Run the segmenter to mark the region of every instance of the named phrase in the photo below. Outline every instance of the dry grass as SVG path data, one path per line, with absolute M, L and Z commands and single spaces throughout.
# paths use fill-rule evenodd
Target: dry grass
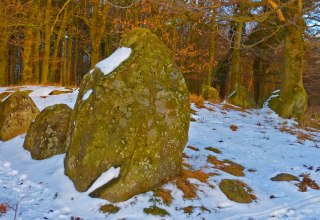
M 192 169 L 192 166 L 189 164 L 185 162 L 182 162 L 182 165 L 187 168 L 190 169 Z
M 212 176 L 212 174 L 208 174 L 203 172 L 204 171 L 198 170 L 182 170 L 182 174 L 181 175 L 182 177 L 187 179 L 189 178 L 193 178 L 199 180 L 200 182 L 207 183 L 208 178 L 211 176 Z
M 216 157 L 209 155 L 207 159 L 207 161 L 215 166 L 215 168 L 219 169 L 220 170 L 228 173 L 235 176 L 245 176 L 244 171 L 243 173 L 244 167 L 236 163 L 229 160 L 225 160 L 221 161 L 216 158 Z
M 221 110 L 234 110 L 242 112 L 244 112 L 248 113 L 247 109 L 240 107 L 236 106 L 226 103 L 221 107 Z
M 170 205 L 172 202 L 173 198 L 171 194 L 171 191 L 169 190 L 164 189 L 161 187 L 155 190 L 155 195 L 162 198 L 163 202 L 167 205 Z
M 320 189 L 319 185 L 313 180 L 310 178 L 310 174 L 301 174 L 300 177 L 303 177 L 303 180 L 298 184 L 297 185 L 299 189 L 299 191 L 304 192 L 306 192 L 307 191 L 307 187 L 310 187 L 311 189 L 318 190 Z
M 194 115 L 197 115 L 197 111 L 191 108 L 190 109 L 190 113 Z
M 184 213 L 188 214 L 192 214 L 193 213 L 193 209 L 196 207 L 193 206 L 189 206 L 184 208 L 183 207 Z
M 290 134 L 296 136 L 298 140 L 298 143 L 304 143 L 302 142 L 306 140 L 313 141 L 314 141 L 314 139 L 311 134 L 308 134 L 298 130 L 295 129 L 297 128 L 292 128 L 288 127 L 284 122 L 279 128 L 278 126 L 278 130 L 280 130 L 282 132 Z
M 5 214 L 6 214 L 8 210 L 8 206 L 4 204 L 0 203 L 0 217 Z
M 237 131 L 238 130 L 238 126 L 234 124 L 233 123 L 230 127 L 231 130 L 233 131 Z
M 184 153 L 183 152 L 183 156 L 182 154 L 183 158 L 189 159 L 187 158 L 191 158 L 191 157 Z
M 206 107 L 204 105 L 204 98 L 201 96 L 195 94 L 191 94 L 190 97 L 190 101 L 195 104 L 197 108 L 202 108 Z
M 184 195 L 183 197 L 186 199 L 193 199 L 197 197 L 196 191 L 197 189 L 197 187 L 189 182 L 186 178 L 182 177 L 178 177 L 175 182 L 178 188 L 182 191 Z
M 192 146 L 187 146 L 187 148 L 188 148 L 195 151 L 199 151 L 199 148 Z
M 219 154 L 223 153 L 218 149 L 213 147 L 206 147 L 205 149 L 212 152 Z
M 299 128 L 302 128 L 310 131 L 315 132 L 320 130 L 320 106 L 312 106 L 314 107 L 310 107 L 306 113 L 305 113 L 303 118 L 299 121 Z

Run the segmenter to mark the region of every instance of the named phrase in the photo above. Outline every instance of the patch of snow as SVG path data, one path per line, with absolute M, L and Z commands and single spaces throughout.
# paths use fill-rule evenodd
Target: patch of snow
M 101 174 L 101 175 L 88 190 L 87 193 L 89 194 L 95 190 L 106 184 L 113 179 L 118 177 L 120 173 L 120 167 L 115 168 L 113 167 L 112 167 L 105 172 Z
M 237 91 L 237 89 L 233 91 L 228 97 L 229 98 L 231 98 Z
M 191 199 L 185 199 L 181 190 L 172 182 L 165 184 L 163 188 L 170 191 L 173 198 L 172 204 L 167 206 L 160 202 L 151 191 L 137 195 L 126 201 L 115 204 L 121 209 L 116 214 L 105 214 L 99 212 L 99 208 L 109 202 L 101 199 L 89 197 L 87 192 L 83 193 L 76 191 L 72 182 L 64 173 L 64 155 L 59 155 L 43 160 L 32 160 L 30 153 L 23 148 L 25 133 L 5 142 L 0 141 L 0 203 L 6 203 L 13 207 L 20 200 L 16 219 L 30 220 L 35 219 L 69 219 L 77 217 L 84 219 L 106 220 L 119 219 L 142 220 L 159 219 L 159 217 L 144 214 L 143 209 L 155 205 L 166 210 L 171 215 L 160 219 L 170 220 L 204 219 L 319 219 L 320 213 L 320 190 L 314 190 L 310 189 L 306 192 L 300 192 L 294 183 L 286 182 L 280 183 L 271 181 L 269 178 L 282 171 L 297 176 L 303 173 L 310 173 L 310 177 L 320 184 L 320 171 L 316 171 L 320 165 L 319 153 L 320 149 L 316 147 L 320 141 L 320 132 L 300 130 L 312 136 L 315 140 L 298 143 L 296 136 L 275 129 L 283 123 L 295 130 L 295 121 L 281 118 L 268 108 L 256 110 L 249 110 L 245 113 L 240 111 L 222 109 L 223 105 L 204 103 L 215 111 L 210 111 L 205 108 L 199 109 L 192 105 L 197 114 L 193 116 L 197 121 L 190 123 L 188 144 L 197 147 L 199 152 L 185 147 L 184 152 L 190 158 L 183 158 L 184 162 L 191 165 L 194 170 L 201 170 L 207 173 L 218 173 L 219 175 L 210 176 L 206 184 L 194 179 L 188 179 L 197 185 L 197 198 Z M 35 91 L 30 95 L 40 110 L 48 106 L 61 103 L 66 104 L 73 108 L 79 91 L 54 96 L 40 97 L 56 89 L 63 90 L 63 87 L 55 87 L 29 86 L 18 89 Z M 250 204 L 240 204 L 229 200 L 219 188 L 219 184 L 222 179 L 235 179 L 243 180 L 252 189 L 258 200 Z M 211 164 L 207 162 L 208 155 L 215 155 L 220 160 L 229 159 L 245 167 L 245 177 L 236 177 L 217 169 Z M 104 184 L 117 175 L 116 168 L 112 168 L 112 172 L 102 179 L 98 187 Z M 13 220 L 15 214 L 14 210 L 8 208 L 8 212 L 0 217 L 1 220 Z M 218 155 L 205 149 L 208 145 L 221 150 L 222 154 Z M 192 214 L 186 214 L 183 209 L 189 206 L 195 206 Z M 240 129 L 233 131 L 229 128 L 231 124 L 237 125 Z M 0 87 L 0 92 L 13 88 L 5 87 Z M 202 205 L 209 211 L 201 210 Z M 257 172 L 249 172 L 248 169 L 253 169 Z
M 263 108 L 268 108 L 269 107 L 269 103 L 271 100 L 272 99 L 278 97 L 279 97 L 280 90 L 275 90 L 272 94 L 265 102 L 263 105 Z
M 107 58 L 101 61 L 97 64 L 95 66 L 101 70 L 104 75 L 107 75 L 117 68 L 120 64 L 130 57 L 132 50 L 131 48 L 124 47 L 120 47 L 111 55 Z
M 88 90 L 83 96 L 82 101 L 83 101 L 87 100 L 93 91 L 92 89 Z

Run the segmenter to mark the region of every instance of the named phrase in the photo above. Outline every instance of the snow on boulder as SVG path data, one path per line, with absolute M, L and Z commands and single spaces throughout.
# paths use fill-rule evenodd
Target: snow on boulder
M 113 202 L 124 201 L 135 195 L 145 192 L 180 173 L 182 164 L 182 152 L 187 142 L 190 116 L 189 109 L 189 96 L 186 84 L 174 61 L 170 51 L 156 36 L 146 29 L 135 29 L 124 36 L 120 47 L 114 55 L 97 65 L 93 72 L 85 75 L 81 83 L 80 89 L 76 104 L 70 120 L 67 140 L 68 150 L 65 160 L 65 173 L 73 182 L 77 190 L 83 192 L 88 190 L 102 174 L 112 167 L 118 167 L 121 171 L 119 176 L 108 183 L 103 184 L 91 192 L 89 196 L 102 198 Z M 106 67 L 114 63 L 112 68 Z
M 44 159 L 51 157 L 55 155 L 65 153 L 66 151 L 66 146 L 65 144 L 68 125 L 71 114 L 72 109 L 65 104 L 59 104 L 47 107 L 36 117 L 36 119 L 32 123 L 29 128 L 25 139 L 24 146 L 26 150 L 30 151 L 32 158 L 37 160 Z
M 0 140 L 5 141 L 12 139 L 18 135 L 26 132 L 30 124 L 38 114 L 39 110 L 31 98 L 29 97 L 27 92 L 21 91 L 16 91 L 2 102 L 0 105 Z
M 107 75 L 113 71 L 115 69 L 124 61 L 129 58 L 130 55 L 132 51 L 131 48 L 130 48 L 123 47 L 119 48 L 109 57 L 95 65 L 95 67 L 99 68 L 101 72 L 105 75 Z

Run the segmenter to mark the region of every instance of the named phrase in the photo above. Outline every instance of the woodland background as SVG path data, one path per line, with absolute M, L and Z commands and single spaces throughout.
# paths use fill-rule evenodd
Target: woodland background
M 298 46 L 303 46 L 304 53 L 299 60 L 305 65 L 295 68 L 302 70 L 304 86 L 309 96 L 309 107 L 320 110 L 320 71 L 320 1 L 306 0 L 204 0 L 109 0 L 1 0 L 0 7 L 0 86 L 32 84 L 74 86 L 78 86 L 82 78 L 98 61 L 107 57 L 117 48 L 123 33 L 135 27 L 149 28 L 172 50 L 174 57 L 184 76 L 191 92 L 200 94 L 202 85 L 211 85 L 217 89 L 222 99 L 228 96 L 234 86 L 240 84 L 245 87 L 260 107 L 273 91 L 280 88 L 285 67 L 283 63 L 286 56 L 285 42 L 289 38 L 302 34 L 303 40 Z M 299 32 L 291 31 L 290 27 L 296 27 Z

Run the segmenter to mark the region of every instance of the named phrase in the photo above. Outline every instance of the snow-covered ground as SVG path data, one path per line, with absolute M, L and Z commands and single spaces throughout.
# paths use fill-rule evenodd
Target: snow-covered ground
M 191 123 L 189 133 L 189 145 L 197 147 L 199 152 L 186 147 L 184 153 L 191 158 L 184 158 L 184 162 L 190 164 L 194 170 L 200 169 L 207 173 L 216 173 L 220 174 L 209 177 L 207 184 L 194 179 L 189 180 L 198 187 L 197 198 L 193 199 L 184 199 L 183 194 L 174 183 L 168 183 L 163 188 L 171 190 L 174 199 L 170 206 L 165 205 L 150 192 L 136 196 L 127 201 L 115 204 L 121 210 L 115 214 L 106 214 L 98 212 L 101 205 L 109 204 L 105 200 L 90 198 L 87 193 L 80 193 L 75 190 L 71 181 L 64 174 L 63 161 L 65 155 L 60 155 L 41 161 L 32 160 L 29 152 L 23 149 L 25 134 L 19 136 L 7 142 L 0 142 L 0 203 L 8 204 L 11 208 L 0 219 L 13 219 L 16 213 L 16 219 L 30 220 L 43 219 L 75 219 L 79 217 L 86 220 L 103 219 L 256 219 L 320 219 L 320 190 L 309 189 L 305 192 L 300 192 L 294 182 L 273 182 L 269 179 L 279 173 L 288 173 L 298 176 L 304 173 L 309 173 L 312 179 L 320 184 L 320 132 L 300 131 L 312 135 L 314 140 L 298 141 L 297 136 L 285 132 L 281 132 L 278 128 L 285 125 L 298 132 L 294 121 L 281 119 L 268 108 L 243 112 L 231 109 L 227 110 L 221 105 L 206 104 L 207 108 L 198 109 L 193 105 L 196 115 L 191 116 L 197 121 Z M 257 198 L 255 202 L 248 204 L 241 204 L 230 201 L 221 191 L 218 186 L 221 179 L 236 179 L 247 183 L 252 189 Z M 41 110 L 47 106 L 63 102 L 73 108 L 78 91 L 49 97 L 48 93 L 55 89 L 64 89 L 56 87 L 42 87 L 30 86 L 20 88 L 34 91 L 29 95 Z M 236 177 L 216 169 L 207 160 L 208 155 L 212 155 L 222 160 L 229 159 L 245 167 L 245 177 Z M 144 214 L 143 209 L 154 205 L 166 210 L 171 216 L 162 217 Z M 219 154 L 204 149 L 209 146 L 219 149 L 223 153 Z M 183 207 L 194 206 L 193 214 L 184 213 Z M 239 128 L 235 131 L 229 129 L 232 124 Z M 9 88 L 0 88 L 0 93 L 4 91 Z

